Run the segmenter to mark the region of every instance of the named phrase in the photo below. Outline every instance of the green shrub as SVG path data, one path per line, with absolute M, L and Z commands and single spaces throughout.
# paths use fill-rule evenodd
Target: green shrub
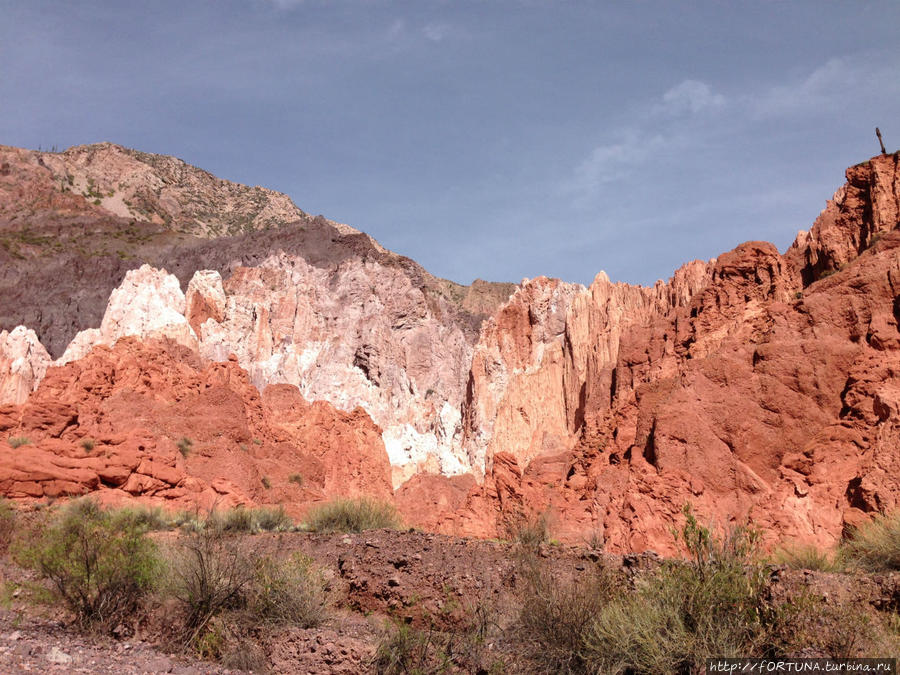
M 161 507 L 157 506 L 135 505 L 116 508 L 109 511 L 111 517 L 117 525 L 131 526 L 149 531 L 159 531 L 171 529 L 172 523 Z
M 589 672 L 589 665 L 585 660 L 584 646 L 599 611 L 620 594 L 621 581 L 608 572 L 599 569 L 580 581 L 561 579 L 555 576 L 534 556 L 520 562 L 520 570 L 525 581 L 525 588 L 518 628 L 523 643 L 527 646 L 532 663 L 539 665 L 544 672 L 563 673 L 576 673 Z
M 400 519 L 395 507 L 391 504 L 366 497 L 349 499 L 338 499 L 313 508 L 306 517 L 306 528 L 319 532 L 352 532 L 356 533 L 366 530 L 384 528 L 395 528 L 399 526 Z
M 172 553 L 172 580 L 170 592 L 183 608 L 184 632 L 180 637 L 186 647 L 193 648 L 202 656 L 235 663 L 240 651 L 248 646 L 245 637 L 263 624 L 288 624 L 306 628 L 317 626 L 325 619 L 327 612 L 326 584 L 323 576 L 310 559 L 298 554 L 280 561 L 264 555 L 230 533 L 218 528 L 208 527 L 182 537 L 174 546 Z
M 506 671 L 506 665 L 501 657 L 485 644 L 484 626 L 478 627 L 486 616 L 482 611 L 476 610 L 471 617 L 472 625 L 459 632 L 437 630 L 433 624 L 425 628 L 417 628 L 405 622 L 393 621 L 384 625 L 372 664 L 376 672 L 389 675 L 407 675 L 411 674 L 428 675 L 440 673 L 480 673 L 486 675 L 499 675 Z
M 647 602 L 645 595 L 636 593 L 628 596 L 624 595 L 599 608 L 597 616 L 586 634 L 582 657 L 586 665 L 584 672 L 591 672 L 591 666 L 596 666 L 602 672 L 623 673 L 630 669 L 639 673 L 667 673 L 676 671 L 676 664 L 684 659 L 690 644 L 690 635 L 679 614 L 677 608 L 656 602 Z
M 848 565 L 869 571 L 883 571 L 900 570 L 900 512 L 889 515 L 878 515 L 870 522 L 854 530 L 840 549 L 840 556 Z
M 17 549 L 16 558 L 50 581 L 56 593 L 73 613 L 80 626 L 110 628 L 133 614 L 148 591 L 160 568 L 160 563 L 154 543 L 145 536 L 146 529 L 127 519 L 116 519 L 90 499 L 84 499 L 69 503 L 47 524 L 37 530 Z
M 246 601 L 246 594 L 255 577 L 255 566 L 251 556 L 246 553 L 232 535 L 220 529 L 207 527 L 180 538 L 172 553 L 171 593 L 183 607 L 186 632 L 184 642 L 186 646 L 198 647 L 198 640 L 203 639 L 213 618 L 225 610 L 242 608 Z
M 675 534 L 687 552 L 687 561 L 668 561 L 639 577 L 632 591 L 616 576 L 599 572 L 585 579 L 569 579 L 546 572 L 533 552 L 524 569 L 526 588 L 518 623 L 525 643 L 533 646 L 528 657 L 536 671 L 558 673 L 698 673 L 709 656 L 761 656 L 774 654 L 773 631 L 778 621 L 782 627 L 791 616 L 775 613 L 766 601 L 767 570 L 758 554 L 756 531 L 741 526 L 719 535 L 699 524 L 689 508 L 685 508 L 685 526 Z
M 290 517 L 286 514 L 282 505 L 274 508 L 260 507 L 252 510 L 253 517 L 254 529 L 261 531 L 284 531 L 292 529 L 294 524 Z
M 14 449 L 31 443 L 30 439 L 23 436 L 17 437 L 10 437 L 8 440 L 9 445 Z
M 298 473 L 294 473 L 289 476 L 288 479 L 289 482 L 294 483 L 299 486 L 302 486 L 304 481 L 302 475 Z
M 758 555 L 758 532 L 746 527 L 736 527 L 719 536 L 698 522 L 689 509 L 685 507 L 686 522 L 678 536 L 688 553 L 688 562 L 667 561 L 631 596 L 622 596 L 601 609 L 586 641 L 586 660 L 593 670 L 620 672 L 629 668 L 637 672 L 657 673 L 698 671 L 708 656 L 742 656 L 761 655 L 769 648 L 772 614 L 763 596 L 769 574 Z
M 834 572 L 839 570 L 840 566 L 831 554 L 811 545 L 795 544 L 788 544 L 776 550 L 773 555 L 773 563 L 781 565 L 785 565 L 791 569 L 808 570 L 827 572 Z
M 0 496 L 0 554 L 7 551 L 17 529 L 18 523 L 17 513 L 14 507 L 4 498 Z
M 240 532 L 253 532 L 253 519 L 252 510 L 241 506 L 222 512 L 218 511 L 212 511 L 207 517 L 205 523 L 205 528 L 211 528 L 233 533 Z
M 290 530 L 293 526 L 293 522 L 281 506 L 273 508 L 262 507 L 256 508 L 248 508 L 240 506 L 222 512 L 214 511 L 209 514 L 205 520 L 199 523 L 199 527 L 209 527 L 227 532 L 246 532 L 250 533 L 262 531 L 283 531 Z
M 176 445 L 178 449 L 182 456 L 186 459 L 189 455 L 193 448 L 193 444 L 192 440 L 186 437 L 182 437 L 177 443 Z
M 443 648 L 441 636 L 432 629 L 421 630 L 404 623 L 394 623 L 384 630 L 378 645 L 373 664 L 376 672 L 382 675 L 428 675 L 450 671 L 453 661 Z
M 314 565 L 312 559 L 296 552 L 291 558 L 280 561 L 265 557 L 257 561 L 255 577 L 248 604 L 248 611 L 254 619 L 277 624 L 288 624 L 305 628 L 310 628 L 320 625 L 326 617 L 327 602 L 324 577 Z
M 526 550 L 537 550 L 541 545 L 549 542 L 550 529 L 548 516 L 545 512 L 529 516 L 521 516 L 510 523 L 507 529 L 509 538 Z
M 86 453 L 90 453 L 94 449 L 95 445 L 95 441 L 89 438 L 85 438 L 81 440 L 80 446 L 84 449 Z
M 271 482 L 269 478 L 265 476 L 264 475 L 261 479 L 261 483 L 265 489 L 271 489 Z
M 187 532 L 197 531 L 201 529 L 205 526 L 205 520 L 201 516 L 198 510 L 191 511 L 187 510 L 181 510 L 174 514 L 170 520 L 172 526 L 183 530 Z

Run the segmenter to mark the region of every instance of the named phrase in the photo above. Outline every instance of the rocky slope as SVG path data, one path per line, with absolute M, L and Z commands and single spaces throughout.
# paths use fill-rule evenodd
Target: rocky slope
M 141 339 L 126 336 L 110 348 L 100 344 L 80 360 L 50 368 L 35 392 L 21 405 L 0 407 L 0 493 L 15 499 L 79 495 L 94 491 L 104 500 L 120 501 L 132 497 L 147 498 L 181 508 L 224 506 L 262 502 L 282 502 L 297 515 L 307 503 L 345 494 L 367 494 L 387 498 L 391 496 L 390 467 L 379 430 L 361 408 L 345 414 L 324 402 L 309 404 L 294 386 L 274 385 L 260 394 L 234 360 L 217 363 L 203 362 L 194 352 L 165 337 Z
M 121 336 L 164 334 L 210 358 L 224 360 L 234 353 L 260 391 L 269 383 L 296 384 L 310 400 L 326 399 L 347 412 L 362 404 L 382 428 L 398 484 L 420 469 L 454 474 L 469 470 L 454 439 L 461 433 L 460 408 L 471 353 L 482 319 L 509 296 L 513 285 L 478 282 L 469 288 L 433 277 L 414 262 L 385 250 L 367 235 L 320 217 L 311 219 L 279 194 L 228 183 L 178 161 L 105 144 L 51 154 L 4 148 L 0 156 L 6 169 L 0 224 L 7 264 L 0 267 L 0 327 L 29 326 L 49 350 L 18 337 L 0 352 L 0 401 L 21 403 L 53 355 L 62 364 L 85 355 L 95 343 L 111 345 Z M 149 195 L 130 221 L 123 218 L 108 192 L 125 195 L 129 205 L 137 195 Z M 160 273 L 137 271 L 142 261 L 150 261 Z
M 106 146 L 46 156 L 9 149 L 8 186 L 34 174 L 20 191 L 28 207 L 7 204 L 0 212 L 8 260 L 0 279 L 26 281 L 0 312 L 0 394 L 20 412 L 6 413 L 20 425 L 52 375 L 116 352 L 123 338 L 133 351 L 144 341 L 164 339 L 201 373 L 219 363 L 241 372 L 249 390 L 263 391 L 261 402 L 285 417 L 285 432 L 299 444 L 320 410 L 351 416 L 388 459 L 373 470 L 380 488 L 360 486 L 395 498 L 412 523 L 449 532 L 496 536 L 518 520 L 548 510 L 559 537 L 604 539 L 611 550 L 671 549 L 670 529 L 685 502 L 722 524 L 749 518 L 766 530 L 769 540 L 787 537 L 829 544 L 870 512 L 895 509 L 900 493 L 895 478 L 900 462 L 897 440 L 898 298 L 900 172 L 896 155 L 878 157 L 848 170 L 847 181 L 814 224 L 784 255 L 765 242 L 748 242 L 710 262 L 693 261 L 650 289 L 611 282 L 601 272 L 589 288 L 542 277 L 513 286 L 477 283 L 465 288 L 430 276 L 413 262 L 385 250 L 363 233 L 295 211 L 271 193 L 230 186 L 177 161 Z M 82 293 L 56 289 L 58 302 L 46 313 L 35 302 L 47 280 L 39 264 L 62 265 L 73 252 L 53 249 L 72 232 L 91 232 L 102 240 L 145 226 L 125 256 L 79 281 L 87 289 L 101 275 L 108 290 L 105 310 L 80 313 Z M 147 194 L 146 221 L 127 221 L 102 199 L 66 190 L 67 175 L 131 195 Z M 237 474 L 253 476 L 230 493 L 258 501 L 297 501 L 294 493 L 263 493 L 254 482 L 266 459 L 254 456 Z M 319 459 L 320 497 L 347 479 L 329 456 Z M 64 456 L 77 437 L 70 431 L 47 438 L 46 452 Z M 56 235 L 48 243 L 22 231 L 21 222 L 35 218 Z M 213 218 L 191 195 L 221 195 L 222 212 Z M 252 232 L 220 238 L 239 221 Z M 217 475 L 197 469 L 195 478 L 213 485 Z M 175 470 L 180 465 L 170 448 L 162 452 Z M 171 187 L 153 192 L 153 175 Z M 27 303 L 13 323 L 15 300 Z M 103 408 L 103 395 L 88 407 Z
M 672 549 L 668 531 L 685 503 L 693 503 L 704 516 L 725 524 L 750 518 L 772 539 L 793 537 L 828 545 L 869 513 L 895 509 L 900 495 L 896 411 L 900 238 L 898 158 L 894 155 L 875 158 L 847 171 L 848 184 L 840 189 L 808 233 L 802 233 L 784 256 L 764 242 L 749 242 L 707 264 L 693 263 L 679 270 L 668 284 L 645 290 L 610 284 L 601 275 L 588 291 L 573 290 L 551 280 L 536 280 L 523 288 L 485 327 L 473 363 L 466 431 L 470 447 L 485 447 L 493 462 L 486 482 L 429 523 L 432 527 L 496 533 L 497 522 L 479 514 L 503 512 L 508 519 L 549 509 L 561 534 L 602 537 L 613 550 Z M 413 501 L 436 487 L 408 484 L 400 498 Z
M 147 263 L 175 274 L 184 290 L 197 270 L 215 270 L 227 279 L 238 266 L 255 266 L 274 254 L 282 253 L 318 268 L 339 270 L 338 276 L 347 273 L 350 260 L 371 261 L 399 270 L 434 303 L 445 299 L 454 320 L 464 326 L 474 343 L 480 321 L 509 296 L 513 285 L 477 283 L 468 288 L 433 277 L 412 261 L 383 249 L 374 239 L 348 226 L 304 213 L 284 195 L 261 188 L 251 188 L 220 179 L 174 158 L 138 152 L 107 143 L 50 153 L 0 146 L 0 330 L 10 331 L 18 325 L 30 326 L 53 357 L 59 358 L 77 332 L 100 326 L 111 291 L 121 284 L 126 272 Z

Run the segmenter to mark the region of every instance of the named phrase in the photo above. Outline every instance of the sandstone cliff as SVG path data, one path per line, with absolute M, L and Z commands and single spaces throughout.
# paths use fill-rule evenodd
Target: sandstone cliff
M 749 242 L 708 262 L 692 261 L 652 288 L 613 283 L 601 272 L 589 287 L 539 277 L 516 286 L 479 282 L 466 288 L 432 277 L 414 262 L 387 251 L 363 233 L 291 210 L 282 199 L 225 186 L 220 231 L 192 205 L 192 190 L 214 195 L 218 179 L 175 161 L 104 145 L 43 158 L 4 148 L 15 171 L 35 176 L 20 191 L 32 216 L 65 242 L 95 242 L 125 231 L 129 249 L 124 256 L 98 256 L 104 271 L 92 277 L 90 256 L 77 255 L 86 289 L 101 276 L 107 300 L 59 291 L 52 312 L 16 309 L 26 320 L 10 323 L 14 301 L 33 301 L 39 291 L 15 290 L 0 327 L 0 399 L 21 406 L 5 409 L 8 433 L 41 434 L 34 461 L 80 471 L 95 470 L 72 462 L 71 446 L 83 414 L 66 412 L 62 421 L 29 406 L 48 399 L 47 382 L 62 372 L 87 374 L 113 356 L 165 340 L 166 353 L 181 355 L 144 382 L 144 397 L 173 388 L 161 371 L 223 367 L 239 376 L 242 405 L 256 415 L 250 435 L 285 438 L 288 463 L 254 451 L 236 463 L 195 461 L 191 475 L 199 488 L 176 498 L 208 497 L 230 470 L 247 477 L 225 491 L 233 500 L 297 503 L 313 498 L 288 491 L 263 492 L 254 483 L 262 472 L 287 476 L 286 464 L 303 464 L 322 496 L 341 490 L 393 494 L 410 523 L 446 531 L 501 537 L 517 520 L 548 511 L 558 538 L 603 538 L 611 550 L 672 549 L 670 530 L 686 502 L 722 525 L 750 519 L 766 531 L 768 540 L 795 538 L 826 544 L 872 512 L 895 509 L 898 501 L 900 372 L 900 231 L 900 169 L 896 155 L 878 157 L 855 167 L 807 234 L 802 231 L 784 256 L 766 242 Z M 21 213 L 7 203 L 0 215 L 8 265 L 0 278 L 42 288 L 41 260 L 71 260 L 22 224 Z M 67 174 L 135 194 L 159 177 L 167 187 L 141 203 L 161 217 L 131 224 L 109 205 L 66 190 Z M 165 431 L 166 442 L 145 443 L 141 461 L 159 461 L 178 472 L 169 483 L 131 463 L 118 471 L 147 495 L 184 487 L 188 475 L 169 446 L 177 432 Z M 76 479 L 48 470 L 39 494 L 59 492 L 60 481 L 87 489 L 119 488 L 84 474 Z M 207 419 L 237 414 L 224 397 L 203 403 Z M 223 238 L 233 210 L 252 231 Z M 256 194 L 266 196 L 266 208 L 226 206 Z M 103 386 L 87 410 L 106 405 Z M 38 495 L 38 488 L 10 488 L 9 493 Z M 96 228 L 86 240 L 64 236 Z
M 897 156 L 884 156 L 847 170 L 848 184 L 836 193 L 809 233 L 801 233 L 784 257 L 769 243 L 749 242 L 707 264 L 693 263 L 679 270 L 668 284 L 643 289 L 611 284 L 601 275 L 589 289 L 573 289 L 548 279 L 527 284 L 484 328 L 475 352 L 465 415 L 468 446 L 486 454 L 487 481 L 429 522 L 434 527 L 497 534 L 509 520 L 550 509 L 561 535 L 603 537 L 613 550 L 672 549 L 670 530 L 685 502 L 696 504 L 703 516 L 724 524 L 750 519 L 773 538 L 788 537 L 829 544 L 867 513 L 895 509 L 900 495 L 895 471 L 900 467 L 895 412 L 899 242 Z M 419 480 L 401 491 L 401 501 L 415 503 Z M 491 509 L 502 514 L 499 522 L 479 515 Z

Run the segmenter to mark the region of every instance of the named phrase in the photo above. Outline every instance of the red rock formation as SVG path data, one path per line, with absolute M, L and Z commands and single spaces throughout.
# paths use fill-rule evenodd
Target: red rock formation
M 673 549 L 670 531 L 685 503 L 693 503 L 703 516 L 724 525 L 748 519 L 764 530 L 769 542 L 789 537 L 828 545 L 868 512 L 895 509 L 900 499 L 897 408 L 900 404 L 898 310 L 900 303 L 900 248 L 897 158 L 888 155 L 848 170 L 848 180 L 807 234 L 802 233 L 784 257 L 767 243 L 749 242 L 719 257 L 710 267 L 697 263 L 663 287 L 637 289 L 595 281 L 590 294 L 576 292 L 565 315 L 565 324 L 534 359 L 533 327 L 561 314 L 558 306 L 548 313 L 546 302 L 521 291 L 485 330 L 475 358 L 470 392 L 492 391 L 502 403 L 532 414 L 521 402 L 551 395 L 555 401 L 547 416 L 526 423 L 536 433 L 562 428 L 572 441 L 571 449 L 502 442 L 495 432 L 491 438 L 493 457 L 483 486 L 473 488 L 455 513 L 431 519 L 448 528 L 466 509 L 498 513 L 494 522 L 480 518 L 481 534 L 498 534 L 509 519 L 550 510 L 559 537 L 603 536 L 611 550 Z M 484 409 L 484 393 L 473 397 L 468 422 Z M 525 379 L 547 385 L 519 387 Z M 563 422 L 560 410 L 574 411 Z M 498 323 L 509 323 L 494 336 Z
M 166 501 L 179 507 L 289 502 L 295 513 L 309 502 L 349 492 L 390 496 L 390 471 L 379 430 L 360 409 L 347 415 L 322 402 L 306 404 L 295 387 L 281 385 L 261 397 L 237 362 L 203 363 L 193 352 L 170 341 L 140 342 L 134 338 L 123 338 L 112 348 L 97 345 L 85 358 L 49 370 L 41 385 L 23 405 L 0 407 L 0 493 L 15 498 L 56 497 L 98 491 L 105 500 L 143 497 Z

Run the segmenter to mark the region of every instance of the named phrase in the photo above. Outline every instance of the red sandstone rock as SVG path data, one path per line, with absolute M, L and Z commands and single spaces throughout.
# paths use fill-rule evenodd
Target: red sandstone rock
M 190 350 L 170 341 L 141 342 L 134 338 L 123 338 L 113 348 L 98 346 L 82 359 L 50 369 L 39 387 L 24 405 L 0 407 L 0 492 L 12 498 L 71 496 L 99 490 L 102 499 L 114 501 L 130 496 L 160 500 L 181 507 L 221 507 L 244 503 L 287 503 L 295 513 L 306 503 L 349 493 L 390 497 L 390 469 L 379 430 L 362 410 L 344 414 L 323 401 L 310 406 L 291 385 L 278 385 L 263 401 L 244 370 L 233 361 L 206 364 Z M 28 439 L 21 447 L 11 448 L 7 438 Z M 302 488 L 288 479 L 297 473 L 303 476 Z
M 900 338 L 896 306 L 900 284 L 900 248 L 897 158 L 880 157 L 848 171 L 848 186 L 840 190 L 808 235 L 803 233 L 783 258 L 770 244 L 749 241 L 706 266 L 695 264 L 687 285 L 638 289 L 596 280 L 589 295 L 575 291 L 565 312 L 536 293 L 518 294 L 484 330 L 475 356 L 467 421 L 470 438 L 488 443 L 485 484 L 472 489 L 457 514 L 476 502 L 498 514 L 493 524 L 481 518 L 481 534 L 497 535 L 510 518 L 550 511 L 558 536 L 573 538 L 590 533 L 602 536 L 611 550 L 674 550 L 670 527 L 679 522 L 682 505 L 691 502 L 702 516 L 724 526 L 748 520 L 764 530 L 768 542 L 793 538 L 828 545 L 869 512 L 895 510 L 900 500 L 900 425 L 896 419 L 900 398 Z M 518 441 L 506 442 L 497 433 L 504 423 L 504 406 L 519 412 Z M 564 315 L 564 323 L 538 342 L 533 338 L 535 327 Z M 534 446 L 534 435 L 550 432 L 567 442 Z M 530 429 L 532 446 L 521 441 L 521 429 Z M 493 401 L 496 412 L 485 416 L 485 401 Z M 536 280 L 551 292 L 552 282 Z M 543 405 L 548 412 L 534 419 Z

